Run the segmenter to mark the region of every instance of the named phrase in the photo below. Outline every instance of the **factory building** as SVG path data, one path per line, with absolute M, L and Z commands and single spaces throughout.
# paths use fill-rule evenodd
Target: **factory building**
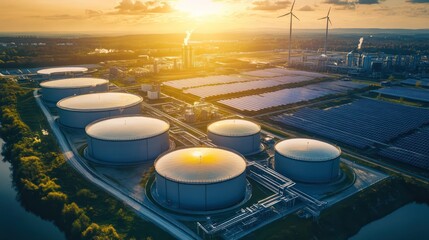
M 170 208 L 174 208 L 179 210 L 202 211 L 208 211 L 224 209 L 235 205 L 243 201 L 246 195 L 246 160 L 240 155 L 228 150 L 216 148 L 202 147 L 193 147 L 172 151 L 158 158 L 155 163 L 156 178 L 155 191 L 156 197 L 159 202 Z
M 244 155 L 248 155 L 256 153 L 260 151 L 261 146 L 260 139 L 260 135 L 261 127 L 257 124 L 250 121 L 239 119 L 229 119 L 215 122 L 209 125 L 207 129 L 207 133 L 208 137 L 214 144 L 227 148 L 232 149 Z
M 40 83 L 42 94 L 42 99 L 47 102 L 56 104 L 59 101 L 64 98 L 76 95 L 80 95 L 85 94 L 97 92 L 107 92 L 109 89 L 109 81 L 107 80 L 96 78 L 68 78 L 66 79 L 47 81 Z
M 141 110 L 142 97 L 132 94 L 107 92 L 105 93 L 95 93 L 69 97 L 61 100 L 57 103 L 58 111 L 60 118 L 60 123 L 66 126 L 76 128 L 85 128 L 90 123 L 96 120 L 121 115 L 126 115 L 139 114 Z
M 90 158 L 98 162 L 117 165 L 124 164 L 132 164 L 139 163 L 156 159 L 161 154 L 169 149 L 169 137 L 168 132 L 170 127 L 168 122 L 154 118 L 135 115 L 133 116 L 128 116 L 103 119 L 94 122 L 88 125 L 85 130 L 87 135 L 87 140 L 88 144 L 87 153 Z
M 340 148 L 321 141 L 310 139 L 297 138 L 282 141 L 275 145 L 274 169 L 283 175 L 297 182 L 312 183 L 325 183 L 337 179 L 339 172 L 339 165 L 341 152 Z

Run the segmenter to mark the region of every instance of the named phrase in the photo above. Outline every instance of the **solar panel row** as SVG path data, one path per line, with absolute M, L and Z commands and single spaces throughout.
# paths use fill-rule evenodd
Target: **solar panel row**
M 376 90 L 370 91 L 373 92 L 382 94 L 396 97 L 400 97 L 419 101 L 428 102 L 429 102 L 429 91 L 424 89 L 407 88 L 401 87 L 391 87 L 387 88 L 384 88 Z
M 286 105 L 311 100 L 333 94 L 344 93 L 350 90 L 364 88 L 368 85 L 351 82 L 337 81 L 331 82 L 324 82 L 296 88 L 284 89 L 277 91 L 261 94 L 229 99 L 218 101 L 219 103 L 244 111 L 257 111 L 268 108 Z
M 251 90 L 261 89 L 266 88 L 287 84 L 310 81 L 314 78 L 303 76 L 288 76 L 286 77 L 278 77 L 264 80 L 244 82 L 235 83 L 219 85 L 198 87 L 196 88 L 191 88 L 183 91 L 185 93 L 189 93 L 199 97 L 204 98 L 221 95 L 240 92 Z

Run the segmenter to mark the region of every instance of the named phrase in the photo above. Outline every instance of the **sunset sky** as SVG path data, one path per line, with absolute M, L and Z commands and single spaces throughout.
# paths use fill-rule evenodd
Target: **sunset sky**
M 289 11 L 292 1 L 262 0 L 171 0 L 167 1 L 123 0 L 34 0 L 0 0 L 0 7 L 2 11 L 0 18 L 0 32 L 62 32 L 149 33 L 166 33 L 183 32 L 189 29 L 196 29 L 200 32 L 216 32 L 240 30 L 288 28 L 288 18 L 277 19 L 277 16 Z M 301 29 L 318 29 L 326 27 L 324 21 L 316 20 L 325 16 L 330 6 L 332 7 L 331 16 L 333 28 L 407 28 L 414 29 L 429 28 L 429 0 L 297 0 L 294 11 L 301 21 L 295 21 L 294 28 Z

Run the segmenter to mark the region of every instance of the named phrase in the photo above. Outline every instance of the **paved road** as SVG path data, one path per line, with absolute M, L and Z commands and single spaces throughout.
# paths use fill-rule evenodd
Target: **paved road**
M 103 189 L 128 205 L 142 217 L 150 221 L 173 236 L 178 239 L 200 239 L 200 237 L 189 229 L 173 219 L 161 215 L 156 212 L 156 210 L 144 205 L 136 199 L 130 196 L 111 184 L 108 181 L 88 167 L 78 156 L 70 146 L 55 120 L 57 119 L 52 116 L 45 106 L 43 104 L 36 90 L 33 93 L 37 103 L 43 112 L 50 126 L 52 131 L 56 137 L 59 145 L 68 163 L 86 178 Z

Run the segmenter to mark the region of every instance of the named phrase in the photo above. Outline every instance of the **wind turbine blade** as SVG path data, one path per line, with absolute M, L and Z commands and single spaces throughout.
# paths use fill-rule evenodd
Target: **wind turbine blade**
M 293 17 L 294 17 L 299 21 L 301 20 L 295 15 L 296 14 L 291 13 Z
M 331 26 L 332 24 L 332 23 L 329 17 L 327 18 L 329 23 L 330 23 Z
M 289 13 L 291 12 L 287 13 L 283 15 L 276 17 L 279 18 L 284 17 L 292 13 Z
M 328 18 L 331 10 L 331 6 L 328 11 L 327 17 L 328 15 Z
M 294 7 L 295 3 L 296 0 L 294 0 L 294 1 L 291 8 L 290 12 L 292 12 Z
M 322 17 L 324 18 L 320 18 L 317 20 L 322 20 L 328 18 L 326 17 Z

